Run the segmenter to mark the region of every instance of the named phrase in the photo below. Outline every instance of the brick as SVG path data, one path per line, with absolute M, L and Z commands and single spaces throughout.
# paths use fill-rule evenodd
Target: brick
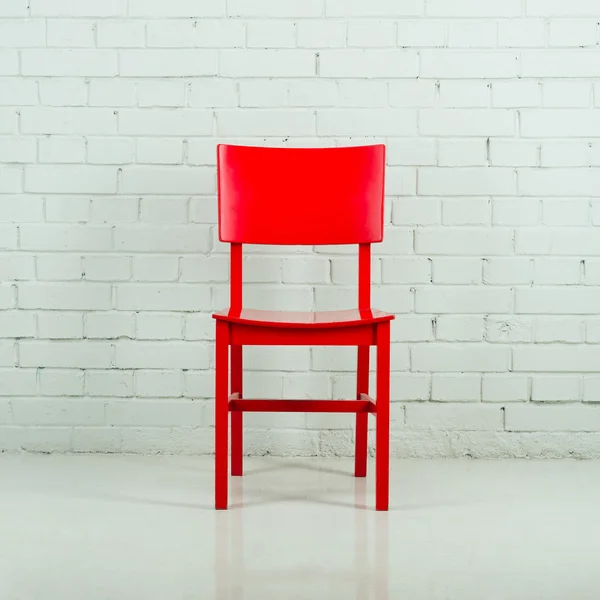
M 37 275 L 37 279 L 41 281 L 79 281 L 83 279 L 84 271 L 82 257 L 78 255 L 69 255 L 61 253 L 57 255 L 40 255 L 36 257 Z
M 435 82 L 426 80 L 414 79 L 416 80 L 401 80 L 389 82 L 389 93 L 390 105 L 394 107 L 404 107 L 408 108 L 417 107 L 428 107 L 433 106 L 435 99 Z M 395 140 L 390 140 L 390 144 L 393 144 Z
M 423 341 L 431 341 L 433 338 L 433 321 L 432 317 L 425 315 L 397 315 L 395 321 L 396 325 L 392 328 L 391 337 L 392 342 Z
M 566 169 L 557 168 L 540 170 L 528 169 L 521 169 L 519 173 L 519 190 L 521 194 L 528 196 L 555 196 L 588 197 L 593 196 L 600 182 L 600 170 L 596 169 L 583 170 L 579 169 Z
M 85 259 L 85 278 L 90 281 L 122 281 L 131 279 L 131 258 L 123 256 L 87 256 Z
M 23 225 L 20 229 L 21 248 L 27 250 L 74 251 L 78 250 L 91 251 L 104 251 L 111 250 L 111 231 L 109 227 L 90 225 L 65 225 L 51 224 L 35 225 Z
M 565 342 L 568 343 L 581 343 L 585 341 L 585 326 L 584 319 L 568 317 L 566 318 L 562 317 L 538 317 L 535 322 L 535 341 L 541 343 Z
M 302 110 L 240 110 L 228 110 L 224 109 L 216 112 L 217 134 L 227 137 L 243 135 L 250 136 L 283 136 L 292 135 L 301 136 L 314 135 L 315 131 L 314 111 Z
M 159 138 L 161 139 L 139 139 L 137 143 L 137 157 L 138 163 L 155 164 L 183 164 L 183 145 L 180 139 Z
M 37 222 L 43 220 L 43 199 L 38 197 L 18 196 L 3 195 L 0 199 L 0 222 L 9 223 L 20 223 Z
M 0 396 L 22 396 L 35 395 L 37 390 L 37 377 L 36 370 L 18 369 L 0 369 Z
M 443 21 L 423 20 L 413 20 L 403 19 L 397 23 L 398 31 L 397 42 L 400 47 L 442 47 L 446 45 L 447 31 L 447 25 Z
M 440 139 L 438 142 L 438 164 L 441 166 L 485 166 L 487 163 L 487 147 L 485 139 L 453 140 Z M 470 224 L 482 224 L 479 220 Z M 472 216 L 477 219 L 476 215 Z
M 85 49 L 79 50 L 51 49 L 36 50 L 30 49 L 21 51 L 21 70 L 23 75 L 30 76 L 66 76 L 81 77 L 104 76 L 116 76 L 118 73 L 116 53 L 108 50 L 91 50 Z
M 196 107 L 233 107 L 238 105 L 238 84 L 235 80 L 219 79 L 207 79 L 192 83 L 189 99 L 191 106 Z M 240 89 L 243 84 L 249 84 L 250 82 L 239 81 Z M 212 154 L 215 155 L 213 142 L 211 145 Z
M 367 20 L 363 21 L 350 21 L 348 25 L 348 46 L 364 48 L 367 47 L 390 47 L 395 46 L 396 36 L 395 26 L 394 22 L 386 20 L 374 21 L 376 20 Z
M 15 344 L 13 340 L 0 340 L 0 366 L 5 367 L 12 367 L 16 365 L 15 358 L 16 360 L 16 351 Z
M 298 257 L 296 258 L 285 258 L 282 262 L 282 274 L 284 283 L 310 284 L 329 283 L 330 279 L 330 261 L 322 257 Z M 264 270 L 263 266 L 260 271 Z
M 491 166 L 538 166 L 539 158 L 539 144 L 536 142 L 531 142 L 524 140 L 513 141 L 511 140 L 491 140 L 489 153 Z
M 136 90 L 135 83 L 129 80 L 109 79 L 92 79 L 89 85 L 89 106 L 119 107 L 136 106 Z
M 136 339 L 182 339 L 184 321 L 182 315 L 168 313 L 164 314 L 138 313 L 136 321 Z
M 161 135 L 165 136 L 208 135 L 212 134 L 212 114 L 206 110 L 184 109 L 174 111 L 169 109 L 153 108 L 144 110 L 122 110 L 119 114 L 119 130 L 120 134 L 139 135 Z
M 133 140 L 125 138 L 92 138 L 87 140 L 87 161 L 92 164 L 119 165 L 134 163 L 134 145 Z
M 315 0 L 297 1 L 281 3 L 276 0 L 257 0 L 251 3 L 246 2 L 243 0 L 229 0 L 227 4 L 227 16 L 240 17 L 317 17 L 323 15 L 324 0 Z
M 252 48 L 279 48 L 294 47 L 296 35 L 294 22 L 288 21 L 278 21 L 270 20 L 266 21 L 258 20 L 252 20 L 247 23 L 246 28 L 247 47 Z
M 541 207 L 541 203 L 539 199 L 527 198 L 510 199 L 500 198 L 493 198 L 492 203 L 492 222 L 494 225 L 513 226 L 517 226 L 534 225 L 540 222 Z
M 0 109 L 0 134 L 12 134 L 16 133 L 17 117 L 17 113 L 12 109 Z
M 40 138 L 38 142 L 39 161 L 43 163 L 80 163 L 85 161 L 85 140 L 82 138 L 61 138 L 53 136 L 49 136 L 44 138 Z
M 15 287 L 11 285 L 3 284 L 0 285 L 0 309 L 14 308 L 15 301 L 14 300 L 15 291 Z
M 337 105 L 341 107 L 380 107 L 387 106 L 388 102 L 388 91 L 386 82 L 370 80 L 355 81 L 351 80 L 342 80 L 338 82 L 338 90 L 339 96 Z M 330 80 L 322 83 L 334 84 Z
M 3 310 L 0 314 L 0 328 L 5 338 L 27 338 L 34 337 L 36 332 L 35 319 L 35 313 L 27 311 L 15 311 Z
M 401 49 L 387 50 L 364 50 L 350 49 L 348 50 L 323 50 L 320 54 L 320 77 L 327 77 L 344 78 L 349 77 L 353 78 L 418 77 L 418 54 Z
M 588 376 L 583 378 L 583 388 L 584 392 L 583 399 L 584 402 L 592 402 L 596 403 L 600 402 L 600 377 L 596 376 Z
M 31 192 L 54 193 L 116 193 L 116 170 L 104 167 L 75 165 L 63 166 L 50 165 L 46 166 L 39 165 L 35 166 L 26 166 L 25 171 L 25 191 Z
M 538 82 L 524 79 L 520 80 L 498 81 L 492 82 L 492 104 L 494 107 L 515 108 L 533 107 L 541 105 L 541 86 Z
M 502 372 L 507 371 L 510 359 L 510 348 L 486 344 L 446 344 L 419 344 L 412 347 L 411 352 L 411 370 L 418 372 L 428 372 L 432 371 L 445 372 Z
M 271 107 L 285 104 L 287 89 L 285 82 L 278 80 L 265 80 L 259 79 L 257 80 L 240 81 L 239 86 L 239 101 L 240 107 Z
M 303 80 L 299 82 L 290 81 L 287 85 L 287 91 L 288 105 L 302 107 L 313 106 L 334 106 L 337 104 L 341 106 L 352 106 L 350 96 L 353 90 L 344 85 L 345 81 L 338 82 L 326 80 Z M 255 105 L 258 105 L 260 96 L 261 95 L 257 85 L 252 84 L 254 91 L 254 99 Z M 240 82 L 240 102 L 242 105 L 243 82 Z M 380 103 L 380 95 L 376 95 L 374 102 Z M 370 92 L 374 91 L 381 92 L 381 88 L 374 90 L 368 86 Z M 364 89 L 363 85 L 371 82 L 359 82 Z M 277 90 L 278 97 L 281 92 L 278 85 Z M 247 98 L 244 102 L 248 102 Z
M 225 282 L 229 281 L 229 262 L 226 256 L 217 256 L 216 255 L 203 257 L 182 257 L 181 262 L 181 281 L 188 282 Z
M 6 254 L 0 256 L 0 281 L 28 280 L 35 279 L 35 260 L 33 256 L 23 255 L 16 255 L 12 253 L 10 255 Z M 0 234 L 2 234 L 2 230 L 0 227 Z
M 28 108 L 23 109 L 21 113 L 21 125 L 23 133 L 48 134 L 85 135 L 116 133 L 117 129 L 116 118 L 112 110 L 97 108 Z
M 89 370 L 85 372 L 85 388 L 87 394 L 93 396 L 126 397 L 133 396 L 133 371 L 116 370 L 98 371 Z
M 95 44 L 95 25 L 93 21 L 89 20 L 74 20 L 63 19 L 59 20 L 48 20 L 47 27 L 47 44 L 50 47 L 67 48 L 93 48 Z
M 501 316 L 487 316 L 485 320 L 486 331 L 485 338 L 488 342 L 495 343 L 531 342 L 533 339 L 533 324 L 532 320 L 525 317 Z
M 101 341 L 23 341 L 19 343 L 20 359 L 20 367 L 52 367 L 72 369 L 83 368 L 108 368 L 112 366 L 111 361 L 112 351 L 111 344 Z
M 436 401 L 459 402 L 479 401 L 481 398 L 481 377 L 478 375 L 432 375 L 432 400 Z
M 23 169 L 19 166 L 5 165 L 4 167 L 0 166 L 0 194 L 16 194 L 22 192 Z M 2 241 L 1 244 L 8 243 L 12 240 L 12 235 L 8 241 Z
M 518 371 L 532 371 L 557 373 L 564 372 L 596 372 L 600 353 L 600 346 L 555 344 L 550 345 L 516 346 L 513 350 L 513 370 Z M 539 310 L 544 310 L 540 305 Z
M 100 4 L 93 0 L 29 0 L 30 8 L 32 16 L 54 17 L 125 17 L 127 8 L 127 0 L 104 0 Z
M 501 288 L 490 289 L 484 288 L 444 287 L 442 291 L 431 288 L 421 288 L 417 289 L 415 300 L 415 312 L 436 313 L 485 313 L 489 312 L 500 313 L 505 313 L 510 311 L 512 307 L 512 294 L 510 290 Z
M 383 283 L 403 284 L 429 283 L 431 280 L 431 261 L 424 257 L 408 257 L 404 258 L 382 258 L 382 279 Z
M 518 289 L 516 293 L 516 311 L 521 313 L 566 314 L 594 314 L 594 309 L 600 297 L 600 289 L 594 288 L 583 288 L 561 287 L 545 288 L 537 287 L 526 289 Z
M 216 17 L 225 16 L 225 0 L 211 0 L 211 2 L 203 2 L 199 3 L 194 0 L 173 0 L 166 4 L 160 0 L 129 0 L 129 17 L 136 17 L 159 18 L 173 18 Z
M 408 428 L 420 430 L 462 430 L 467 431 L 490 430 L 497 430 L 502 429 L 502 407 L 490 405 L 468 405 L 452 403 L 444 404 L 429 404 L 409 404 L 406 408 L 406 424 Z
M 527 375 L 508 374 L 484 374 L 482 380 L 482 400 L 485 402 L 524 402 L 529 399 L 529 383 Z
M 20 20 L 0 21 L 0 37 L 4 47 L 16 48 L 42 46 L 46 46 L 46 29 L 44 20 L 30 19 L 25 20 Z
M 582 140 L 571 141 L 569 140 L 562 140 L 559 142 L 548 141 L 541 144 L 541 166 L 547 167 L 592 166 L 598 166 L 600 163 L 600 145 L 590 142 Z
M 179 195 L 214 192 L 216 186 L 214 169 L 205 168 L 190 168 L 182 166 L 136 167 L 132 166 L 127 166 L 122 169 L 121 187 L 120 192 L 126 194 L 158 194 Z M 157 246 L 156 251 L 160 251 L 160 242 Z M 197 232 L 203 231 L 196 227 Z
M 87 104 L 88 92 L 88 83 L 82 79 L 71 79 L 64 77 L 43 79 L 38 82 L 40 90 L 40 99 L 41 103 L 47 106 L 57 106 L 61 107 L 72 106 L 84 106 Z M 41 115 L 47 117 L 54 118 L 58 114 L 56 111 L 52 112 L 42 111 Z M 67 111 L 61 111 L 63 117 L 63 121 L 67 121 L 69 114 Z M 70 115 L 83 115 L 82 111 L 76 111 Z M 41 113 L 31 110 L 31 115 L 37 116 Z M 107 111 L 104 117 L 108 117 L 109 113 Z
M 191 311 L 211 308 L 210 289 L 205 286 L 190 284 L 180 284 L 176 285 L 162 284 L 120 284 L 116 286 L 116 306 L 118 310 L 152 310 Z
M 472 284 L 481 283 L 482 279 L 482 262 L 480 258 L 448 257 L 436 257 L 432 259 L 432 281 L 437 284 Z
M 125 198 L 121 197 L 117 199 L 111 198 L 96 198 L 92 199 L 92 208 L 91 221 L 95 223 L 128 223 L 135 222 L 138 217 L 138 200 L 134 198 Z
M 0 17 L 28 17 L 28 4 L 27 0 L 9 0 L 1 3 L 0 6 Z
M 193 226 L 175 225 L 169 226 L 166 230 L 164 227 L 147 225 L 141 226 L 118 225 L 115 229 L 115 245 L 117 250 L 125 251 L 146 252 L 158 253 L 163 252 L 172 252 L 181 253 L 196 252 L 207 253 L 210 247 L 209 228 L 198 225 Z
M 492 21 L 463 20 L 459 21 L 450 22 L 448 36 L 448 46 L 451 48 L 478 48 L 495 47 L 497 44 L 497 24 Z
M 91 339 L 134 338 L 134 318 L 133 313 L 119 312 L 102 312 L 96 313 L 92 312 L 88 312 L 84 315 L 85 325 L 85 337 Z
M 217 75 L 217 52 L 210 50 L 153 50 L 145 49 L 143 50 L 124 50 L 120 52 L 120 75 L 134 77 L 193 77 Z
M 600 431 L 600 412 L 597 407 L 589 406 L 545 406 L 526 405 L 522 406 L 512 406 L 506 407 L 506 431 L 537 431 L 546 432 L 559 431 L 563 432 L 574 431 Z
M 521 77 L 551 77 L 555 78 L 562 77 L 594 77 L 594 73 L 597 73 L 600 63 L 600 57 L 597 52 L 578 51 L 576 61 L 572 51 L 547 50 L 539 51 L 530 50 L 522 53 Z
M 552 47 L 594 47 L 597 43 L 597 25 L 596 20 L 573 21 L 564 19 L 549 22 L 549 45 Z
M 538 16 L 551 17 L 582 17 L 586 16 L 595 17 L 597 14 L 597 6 L 593 0 L 574 0 L 566 4 L 560 0 L 527 0 L 526 7 L 527 14 Z
M 79 283 L 45 283 L 41 284 L 35 283 L 19 283 L 19 307 L 24 308 L 72 310 L 105 310 L 110 309 L 112 304 L 110 285 L 77 282 Z
M 79 396 L 83 395 L 84 389 L 84 371 L 77 369 L 66 369 L 62 370 L 50 369 L 40 369 L 39 376 L 40 394 L 48 396 Z
M 508 110 L 482 109 L 424 109 L 419 112 L 419 130 L 421 134 L 444 136 L 450 135 L 457 136 L 509 136 L 514 134 L 515 120 L 514 113 Z
M 525 258 L 503 257 L 484 259 L 483 272 L 483 282 L 492 285 L 503 285 L 530 284 L 533 279 L 533 275 L 532 264 L 530 260 Z
M 344 21 L 324 20 L 318 20 L 305 21 L 302 20 L 297 23 L 297 45 L 301 48 L 314 48 L 343 47 L 346 43 L 346 24 Z M 289 3 L 284 4 L 289 6 Z
M 72 223 L 84 223 L 90 220 L 91 201 L 89 197 L 67 196 L 54 196 L 52 197 L 46 197 L 46 221 L 63 223 L 67 222 Z
M 546 35 L 546 24 L 544 20 L 530 19 L 506 19 L 498 22 L 498 45 L 501 47 L 518 48 L 529 47 L 545 47 Z
M 80 400 L 54 399 L 50 401 L 45 399 L 25 398 L 12 403 L 14 423 L 18 425 L 48 425 L 52 426 L 59 425 L 103 425 L 105 408 L 103 401 L 90 399 Z
M 19 75 L 19 60 L 17 51 L 13 50 L 0 50 L 0 76 L 13 75 Z
M 497 167 L 490 168 L 486 167 L 454 167 L 450 168 L 420 167 L 419 172 L 419 193 L 423 195 L 453 195 L 476 196 L 496 194 L 497 195 L 515 195 L 516 189 L 516 181 L 513 169 Z
M 183 386 L 184 380 L 182 371 L 167 371 L 153 370 L 149 371 L 139 370 L 135 372 L 136 389 L 137 395 L 141 397 L 181 397 L 183 394 Z
M 394 0 L 375 0 L 367 4 L 358 0 L 326 0 L 326 16 L 364 17 L 391 16 L 397 17 L 406 16 L 419 16 L 423 14 L 424 10 L 424 4 L 423 0 L 408 0 L 404 2 L 399 6 Z
M 442 255 L 447 254 L 470 255 L 499 255 L 510 254 L 512 250 L 512 232 L 507 229 L 483 228 L 470 228 L 466 229 L 445 227 L 427 227 L 416 231 L 415 237 L 417 253 Z
M 350 110 L 317 110 L 317 132 L 322 135 L 417 135 L 415 111 L 399 109 L 372 109 Z
M 215 322 L 209 314 L 196 313 L 198 314 L 189 314 L 185 316 L 184 339 L 189 340 L 214 340 L 215 334 Z
M 534 283 L 539 284 L 561 284 L 565 285 L 574 284 L 581 284 L 583 277 L 583 268 L 580 260 L 575 258 L 536 258 L 534 261 Z
M 4 105 L 9 106 L 14 105 L 25 106 L 38 104 L 38 89 L 37 82 L 34 80 L 19 78 L 1 77 L 0 84 L 2 87 L 2 94 L 0 97 L 0 106 Z
M 543 84 L 543 105 L 548 107 L 571 108 L 569 107 L 586 108 L 592 106 L 592 88 L 588 82 L 570 81 L 548 81 Z
M 509 52 L 488 52 L 484 53 L 472 51 L 426 50 L 421 53 L 420 77 L 429 78 L 452 79 L 492 79 L 499 78 L 504 79 L 517 77 L 519 64 L 517 55 Z
M 219 52 L 219 74 L 223 77 L 308 77 L 315 75 L 315 58 L 313 53 L 305 50 L 255 49 L 251 50 L 224 50 Z
M 441 341 L 460 342 L 478 342 L 483 341 L 485 331 L 484 320 L 483 316 L 477 315 L 440 315 L 436 317 L 436 339 Z
M 416 198 L 400 198 L 393 201 L 392 223 L 395 225 L 433 225 L 441 223 L 441 203 L 439 199 L 435 198 L 428 198 L 418 197 Z
M 107 422 L 112 425 L 161 426 L 173 426 L 188 425 L 197 426 L 203 423 L 204 405 L 189 400 L 169 401 L 135 399 L 137 400 L 120 400 L 107 403 Z
M 558 110 L 546 109 L 544 110 L 521 110 L 521 133 L 527 137 L 593 137 L 600 136 L 600 119 L 594 110 L 574 110 L 564 109 Z
M 81 313 L 73 313 L 58 311 L 45 311 L 38 314 L 38 338 L 57 339 L 72 339 L 83 338 L 83 318 Z
M 208 369 L 212 351 L 210 345 L 194 342 L 171 342 L 157 341 L 159 342 L 118 340 L 116 344 L 116 368 L 174 369 Z
M 491 203 L 489 198 L 469 198 L 467 199 L 457 198 L 451 199 L 442 199 L 442 222 L 446 225 L 489 225 L 491 221 Z
M 122 21 L 100 21 L 97 25 L 97 31 L 98 47 L 102 48 L 125 47 L 123 48 L 138 47 L 145 47 L 145 28 L 143 22 L 120 20 Z

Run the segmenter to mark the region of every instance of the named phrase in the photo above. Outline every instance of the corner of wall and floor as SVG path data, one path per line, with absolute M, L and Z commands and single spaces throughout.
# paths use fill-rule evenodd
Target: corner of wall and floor
M 387 143 L 386 237 L 373 256 L 374 306 L 397 314 L 392 330 L 392 450 L 398 456 L 548 457 L 553 456 L 600 457 L 600 199 L 600 40 L 596 0 L 302 0 L 1 0 L 0 13 L 0 451 L 211 453 L 212 449 L 213 327 L 210 312 L 227 304 L 227 249 L 216 237 L 215 143 L 220 142 L 305 146 Z M 356 275 L 355 249 L 331 247 L 272 249 L 249 247 L 244 262 L 247 306 L 304 310 L 349 307 L 354 303 Z M 265 397 L 341 398 L 353 395 L 353 350 L 254 348 L 245 352 L 247 394 Z M 246 452 L 257 455 L 351 455 L 353 422 L 343 415 L 247 415 Z

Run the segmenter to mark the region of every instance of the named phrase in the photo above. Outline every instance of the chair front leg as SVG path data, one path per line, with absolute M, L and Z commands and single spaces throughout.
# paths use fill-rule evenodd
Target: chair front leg
M 368 413 L 356 413 L 355 455 L 355 477 L 366 477 L 367 471 L 368 431 Z M 369 388 L 369 358 L 370 346 L 359 346 L 357 360 L 357 399 L 360 400 L 360 393 L 368 394 Z
M 231 472 L 232 476 L 243 476 L 243 413 L 240 411 L 231 411 Z M 243 389 L 243 346 L 235 345 L 231 347 L 231 394 L 238 393 L 241 400 Z
M 215 509 L 227 509 L 228 499 L 228 416 L 229 412 L 228 383 L 229 376 L 228 372 L 229 350 L 229 324 L 217 320 L 216 327 L 215 401 Z
M 390 326 L 389 322 L 378 324 L 377 331 L 377 386 L 376 409 L 376 511 L 387 511 L 389 503 L 389 441 L 390 419 Z

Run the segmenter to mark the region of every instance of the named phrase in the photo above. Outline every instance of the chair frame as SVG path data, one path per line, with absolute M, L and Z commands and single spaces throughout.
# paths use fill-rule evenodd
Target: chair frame
M 354 476 L 365 477 L 367 473 L 368 435 L 368 414 L 376 417 L 375 445 L 376 511 L 387 511 L 389 503 L 390 362 L 390 321 L 395 317 L 371 310 L 371 243 L 360 243 L 358 255 L 358 317 L 350 322 L 321 324 L 313 327 L 303 323 L 288 322 L 275 324 L 241 318 L 242 310 L 242 243 L 231 242 L 230 263 L 230 307 L 227 313 L 214 313 L 216 321 L 215 401 L 215 509 L 227 509 L 228 501 L 229 416 L 231 413 L 231 476 L 243 476 L 243 412 L 299 412 L 356 413 L 355 457 Z M 295 346 L 357 346 L 357 375 L 356 398 L 351 400 L 283 400 L 245 399 L 243 395 L 243 347 L 260 345 Z M 376 346 L 376 400 L 369 395 L 370 346 Z

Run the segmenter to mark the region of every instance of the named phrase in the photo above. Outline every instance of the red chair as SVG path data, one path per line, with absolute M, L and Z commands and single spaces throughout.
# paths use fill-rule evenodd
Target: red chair
M 383 237 L 385 145 L 340 148 L 289 149 L 218 145 L 219 240 L 231 243 L 230 308 L 213 314 L 216 321 L 215 478 L 215 509 L 226 509 L 228 502 L 228 416 L 231 411 L 231 470 L 233 477 L 243 474 L 243 411 L 356 413 L 356 434 L 355 477 L 366 477 L 368 413 L 376 416 L 376 510 L 387 510 L 389 498 L 390 344 L 390 322 L 395 316 L 370 308 L 371 243 L 381 242 Z M 307 313 L 246 309 L 242 307 L 242 243 L 289 245 L 359 244 L 358 309 Z M 354 346 L 358 348 L 356 400 L 278 400 L 244 399 L 242 393 L 242 347 L 246 345 L 269 345 Z M 377 346 L 377 368 L 376 401 L 369 394 L 369 346 Z M 231 382 L 228 386 L 229 347 L 231 351 Z

